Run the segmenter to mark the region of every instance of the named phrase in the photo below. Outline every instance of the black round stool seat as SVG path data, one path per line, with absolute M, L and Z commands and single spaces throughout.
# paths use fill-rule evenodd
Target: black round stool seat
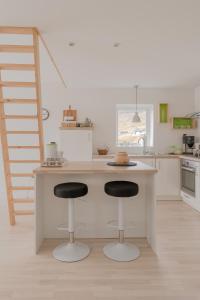
M 129 197 L 136 196 L 138 193 L 139 189 L 138 184 L 128 181 L 112 181 L 106 183 L 104 188 L 105 192 L 106 193 L 111 196 L 118 197 Z
M 86 184 L 77 182 L 67 182 L 69 183 L 64 183 L 56 185 L 54 188 L 54 194 L 56 197 L 65 198 L 77 198 L 86 195 L 88 192 L 88 188 Z

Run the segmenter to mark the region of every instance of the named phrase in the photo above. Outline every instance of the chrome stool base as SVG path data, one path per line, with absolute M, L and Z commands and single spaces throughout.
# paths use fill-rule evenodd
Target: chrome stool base
M 74 262 L 79 261 L 85 258 L 89 255 L 90 251 L 90 248 L 85 244 L 79 242 L 76 242 L 72 243 L 64 243 L 58 246 L 53 250 L 53 254 L 54 258 L 60 261 L 67 262 Z
M 126 262 L 134 260 L 138 258 L 140 254 L 138 247 L 132 244 L 126 243 L 122 243 L 117 242 L 113 243 L 108 243 L 108 244 L 104 246 L 103 251 L 105 256 L 113 260 L 117 261 Z

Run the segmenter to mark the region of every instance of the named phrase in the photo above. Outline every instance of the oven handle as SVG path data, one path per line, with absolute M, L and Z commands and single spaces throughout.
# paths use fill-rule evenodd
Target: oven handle
M 182 166 L 181 169 L 189 171 L 195 173 L 196 171 L 196 169 L 194 168 L 186 167 Z

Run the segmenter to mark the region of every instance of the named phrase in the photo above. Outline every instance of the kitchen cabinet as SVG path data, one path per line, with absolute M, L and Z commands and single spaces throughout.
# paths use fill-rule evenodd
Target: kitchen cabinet
M 140 161 L 150 166 L 155 167 L 156 167 L 156 159 L 152 157 L 153 158 L 149 158 L 141 157 L 143 158 L 134 157 L 130 160 L 136 161 Z
M 152 158 L 147 158 L 141 157 L 143 158 L 137 158 L 137 160 L 141 161 L 153 167 L 156 167 L 158 171 L 156 175 L 156 182 L 155 186 L 156 190 L 156 196 L 158 200 L 181 200 L 180 191 L 180 159 L 178 158 L 158 158 L 160 157 Z
M 84 129 L 79 128 L 81 129 L 73 128 L 75 129 L 70 129 L 64 128 L 66 129 L 60 129 L 60 147 L 62 152 L 63 150 L 64 154 L 64 158 L 70 161 L 88 161 L 92 160 L 92 128 Z
M 157 199 L 160 200 L 179 200 L 181 199 L 180 192 L 180 159 L 178 158 L 157 158 L 156 161 L 156 167 L 158 171 L 156 175 L 156 191 Z

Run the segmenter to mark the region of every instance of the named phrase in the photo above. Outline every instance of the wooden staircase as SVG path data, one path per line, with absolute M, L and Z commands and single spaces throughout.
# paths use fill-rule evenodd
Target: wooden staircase
M 12 44 L 2 44 L 0 41 L 0 129 L 2 149 L 2 153 L 4 164 L 4 169 L 6 184 L 7 195 L 10 224 L 14 225 L 16 221 L 16 216 L 21 216 L 33 214 L 33 210 L 28 208 L 24 209 L 25 206 L 29 206 L 34 202 L 33 197 L 26 196 L 26 193 L 33 193 L 33 175 L 32 170 L 44 160 L 43 132 L 41 108 L 41 94 L 40 73 L 38 30 L 35 28 L 5 27 L 0 27 L 0 36 L 10 36 L 15 35 L 15 42 Z M 34 75 L 34 81 L 17 81 L 4 79 L 5 73 L 9 78 L 9 72 L 12 76 L 16 71 L 21 74 L 32 72 Z M 14 57 L 19 54 L 22 56 L 29 54 L 31 62 L 17 63 L 11 63 L 7 61 L 1 61 L 1 53 L 9 56 L 13 55 Z M 33 43 L 29 45 L 23 44 L 16 44 L 17 37 L 28 37 Z M 36 96 L 28 98 L 23 96 L 28 88 Z M 21 114 L 16 114 L 15 112 L 9 113 L 9 110 L 13 110 L 20 105 Z M 16 180 L 28 180 L 28 184 L 24 185 L 16 184 Z M 31 143 L 30 141 L 26 145 L 26 140 L 31 137 L 35 138 L 37 142 Z M 16 94 L 9 98 L 6 94 L 10 88 L 13 95 L 16 90 Z M 28 122 L 34 122 L 34 130 L 30 129 Z M 30 158 L 33 151 L 36 151 L 34 159 Z M 21 89 L 22 97 L 18 97 L 18 90 Z M 30 107 L 34 110 L 35 114 L 30 114 Z M 15 171 L 16 165 L 21 167 Z M 22 124 L 20 129 L 20 122 L 27 122 Z M 22 157 L 17 159 L 17 154 Z M 15 195 L 18 191 L 22 194 Z M 20 210 L 20 205 L 24 208 Z

